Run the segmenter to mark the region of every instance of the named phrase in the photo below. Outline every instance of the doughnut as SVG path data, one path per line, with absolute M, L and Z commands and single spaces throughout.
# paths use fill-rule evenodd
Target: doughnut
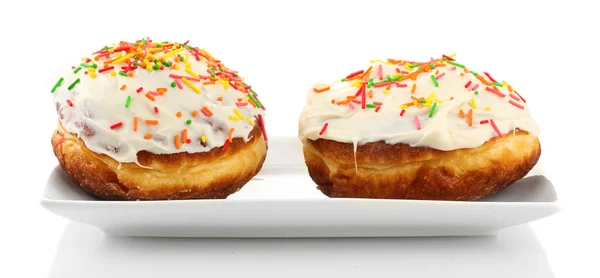
M 143 39 L 130 42 L 122 41 L 102 48 L 83 58 L 69 70 L 65 71 L 51 89 L 58 117 L 57 128 L 50 138 L 54 153 L 61 167 L 73 181 L 89 194 L 102 200 L 170 200 L 193 199 L 222 199 L 237 191 L 260 171 L 266 157 L 267 139 L 264 122 L 264 108 L 253 88 L 234 70 L 228 68 L 206 50 L 184 43 Z
M 299 121 L 299 137 L 303 144 L 303 152 L 308 172 L 320 191 L 332 198 L 412 199 L 417 200 L 475 201 L 495 193 L 522 178 L 536 165 L 541 153 L 538 124 L 532 118 L 525 99 L 514 87 L 489 73 L 470 70 L 451 56 L 444 55 L 440 58 L 422 62 L 389 59 L 371 61 L 371 65 L 332 82 L 317 83 L 309 90 Z

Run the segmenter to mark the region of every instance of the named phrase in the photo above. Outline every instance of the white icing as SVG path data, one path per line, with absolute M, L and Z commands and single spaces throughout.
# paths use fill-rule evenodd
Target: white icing
M 144 151 L 159 154 L 207 152 L 213 148 L 223 146 L 228 137 L 229 129 L 234 128 L 232 138 L 241 138 L 248 142 L 250 131 L 259 124 L 258 115 L 264 115 L 263 109 L 256 108 L 249 103 L 247 94 L 221 83 L 203 85 L 204 80 L 192 83 L 201 90 L 199 94 L 182 81 L 183 88 L 172 88 L 171 84 L 174 80 L 169 74 L 191 77 L 186 68 L 186 62 L 195 74 L 209 76 L 207 59 L 201 56 L 199 61 L 186 49 L 178 54 L 188 57 L 185 62 L 172 62 L 177 55 L 170 56 L 166 61 L 179 64 L 179 69 L 149 70 L 139 67 L 133 71 L 134 77 L 111 76 L 110 71 L 98 72 L 104 65 L 104 58 L 94 62 L 98 65 L 95 78 L 83 72 L 90 69 L 83 68 L 75 75 L 71 69 L 63 74 L 64 82 L 56 90 L 53 95 L 61 123 L 67 131 L 78 135 L 92 151 L 109 156 L 119 162 L 137 162 L 137 152 Z M 180 149 L 176 149 L 175 135 L 183 136 L 183 129 L 187 129 L 187 136 L 192 142 L 181 144 Z M 157 92 L 157 88 L 168 88 L 164 94 L 155 96 L 154 102 L 145 96 L 150 91 Z M 212 117 L 206 116 L 199 110 L 206 105 L 213 113 Z M 237 116 L 233 109 L 237 109 L 245 119 L 231 120 L 228 116 Z M 133 57 L 124 62 L 114 66 L 117 72 L 130 61 L 134 61 Z M 133 118 L 138 117 L 137 131 L 133 130 Z M 68 88 L 78 77 L 81 81 L 70 90 Z M 145 120 L 159 120 L 157 125 L 146 124 Z M 159 57 L 174 49 L 169 49 L 154 54 Z M 122 127 L 111 129 L 112 125 L 122 121 Z M 248 105 L 237 107 L 238 98 Z M 206 140 L 205 147 L 201 143 L 200 136 L 205 136 Z M 131 100 L 128 108 L 124 107 L 129 95 Z M 148 47 L 154 47 L 149 44 L 140 48 L 143 52 Z M 152 134 L 152 139 L 145 139 L 144 134 Z M 198 116 L 192 116 L 192 111 L 198 111 Z M 138 87 L 143 87 L 143 91 L 136 93 Z M 176 116 L 177 111 L 183 113 L 180 118 Z M 193 120 L 190 126 L 185 122 L 189 119 Z M 158 107 L 158 114 L 154 112 L 154 107 Z M 73 106 L 68 105 L 67 100 L 70 100 Z M 203 52 L 208 57 L 212 57 L 209 53 Z M 120 89 L 123 85 L 127 86 L 124 90 Z M 221 96 L 223 101 L 216 101 Z M 95 55 L 91 55 L 92 62 Z M 113 55 L 107 58 L 117 57 Z
M 510 92 L 508 84 L 496 86 L 499 92 L 506 96 L 501 97 L 486 90 L 486 87 L 494 88 L 485 84 L 471 73 L 465 73 L 464 69 L 448 64 L 441 66 L 443 62 L 437 60 L 435 69 L 418 74 L 416 80 L 408 79 L 396 82 L 384 93 L 386 86 L 377 88 L 373 87 L 366 89 L 366 103 L 382 102 L 380 109 L 377 113 L 375 108 L 361 108 L 361 103 L 337 104 L 356 94 L 360 88 L 360 80 L 338 81 L 327 84 L 317 84 L 315 89 L 329 84 L 330 90 L 318 93 L 311 89 L 308 93 L 305 105 L 299 120 L 299 137 L 303 140 L 316 140 L 321 138 L 346 143 L 355 143 L 357 137 L 359 144 L 380 141 L 390 144 L 403 143 L 413 146 L 423 146 L 443 150 L 452 150 L 462 148 L 474 148 L 499 135 L 490 123 L 480 124 L 480 121 L 493 119 L 500 132 L 504 134 L 517 128 L 526 131 L 535 136 L 539 134 L 539 127 L 532 118 L 526 104 L 514 91 Z M 387 74 L 393 79 L 418 70 L 400 63 L 378 61 L 372 63 L 372 71 L 363 79 L 373 78 L 374 83 L 385 81 Z M 401 117 L 402 105 L 413 101 L 410 96 L 427 99 L 432 93 L 436 94 L 428 102 L 429 106 L 437 102 L 431 119 L 429 114 L 431 107 L 421 107 L 409 106 Z M 468 109 L 473 109 L 472 127 L 468 125 Z M 431 79 L 431 75 L 441 76 L 438 88 Z M 383 80 L 379 80 L 378 66 L 381 64 Z M 422 128 L 418 130 L 414 121 L 416 115 Z M 324 133 L 319 135 L 325 123 L 329 124 Z M 525 108 L 520 109 L 509 102 L 510 100 Z M 478 95 L 474 95 L 473 87 L 478 85 Z M 412 84 L 416 84 L 416 91 L 411 94 Z M 373 99 L 368 97 L 368 90 L 372 90 Z M 471 99 L 475 100 L 476 108 L 471 107 Z M 483 73 L 479 72 L 480 76 L 491 82 Z M 465 114 L 464 118 L 459 115 L 461 108 Z M 397 83 L 406 85 L 406 87 L 396 87 Z M 470 80 L 471 84 L 466 88 L 464 87 Z M 399 74 L 396 69 L 405 72 Z M 422 65 L 429 67 L 429 63 Z M 334 99 L 336 104 L 331 104 Z

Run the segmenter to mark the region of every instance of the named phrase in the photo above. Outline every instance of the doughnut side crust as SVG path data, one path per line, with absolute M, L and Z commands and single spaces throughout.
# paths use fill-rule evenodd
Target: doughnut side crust
M 120 163 L 105 155 L 94 153 L 87 148 L 84 142 L 75 135 L 66 131 L 59 122 L 51 140 L 54 152 L 63 170 L 84 190 L 95 197 L 106 200 L 170 200 L 193 199 L 222 199 L 237 191 L 257 174 L 260 170 L 266 157 L 267 144 L 258 125 L 250 133 L 251 139 L 246 143 L 240 138 L 234 138 L 225 149 L 215 148 L 208 152 L 200 153 L 153 154 L 148 152 L 142 151 L 138 153 L 138 162 L 142 165 L 151 169 L 141 167 L 134 163 Z
M 414 147 L 404 144 L 389 145 L 382 141 L 357 146 L 356 157 L 359 171 L 356 171 L 353 145 L 324 139 L 306 140 L 303 147 L 305 159 L 310 176 L 324 194 L 330 197 L 357 198 L 441 200 L 472 201 L 488 196 L 524 177 L 536 164 L 541 154 L 541 147 L 538 138 L 521 129 L 490 140 L 476 148 L 442 151 L 425 147 Z

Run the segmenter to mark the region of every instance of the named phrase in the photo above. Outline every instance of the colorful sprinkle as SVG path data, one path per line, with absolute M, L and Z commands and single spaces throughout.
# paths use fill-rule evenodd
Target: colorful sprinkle
M 121 86 L 120 89 L 121 90 L 125 90 L 126 86 L 125 84 Z
M 400 116 L 404 116 L 404 115 L 406 111 L 405 109 L 402 109 L 400 113 Z
M 159 110 L 158 107 L 155 106 L 153 109 L 155 113 L 155 114 L 159 114 Z
M 314 92 L 316 93 L 320 93 L 326 91 L 330 89 L 330 86 L 326 85 L 317 85 L 317 86 L 313 88 Z
M 515 102 L 516 101 L 510 100 L 509 99 L 509 103 L 518 108 L 523 109 L 524 109 L 524 106 Z
M 421 126 L 418 116 L 414 116 L 414 120 L 413 118 L 416 127 L 418 131 L 419 130 L 421 129 Z
M 150 93 L 148 93 L 144 96 L 154 102 L 155 101 L 155 97 Z
M 475 109 L 477 108 L 477 104 L 476 103 L 475 98 L 471 98 L 471 106 L 474 110 Z
M 133 131 L 137 131 L 138 127 L 138 117 L 134 117 L 133 120 Z M 148 139 L 150 138 L 145 138 Z
M 468 125 L 471 126 L 472 126 L 473 120 L 473 110 L 471 109 L 469 109 L 468 116 Z
M 469 87 L 472 82 L 473 81 L 468 81 L 465 85 L 464 87 L 467 88 Z
M 62 85 L 62 84 L 64 80 L 65 79 L 61 77 L 55 84 L 51 90 L 51 93 L 54 93 L 59 86 Z
M 432 80 L 435 86 L 435 87 L 439 87 L 439 84 L 435 76 L 436 75 L 431 75 L 430 77 Z
M 69 106 L 72 107 L 73 107 L 73 103 L 68 99 L 66 101 Z
M 258 114 L 259 124 L 263 133 L 264 140 L 266 141 L 268 140 L 267 137 L 266 131 L 264 123 L 264 120 L 261 114 Z
M 181 148 L 180 135 L 178 134 L 177 133 L 174 137 L 174 141 L 176 149 L 179 150 Z
M 496 132 L 498 136 L 499 137 L 503 137 L 503 135 L 500 131 L 493 119 L 490 119 L 489 121 L 493 128 Z
M 147 120 L 144 122 L 148 125 L 156 125 L 158 124 L 158 120 Z
M 115 129 L 120 127 L 124 124 L 121 122 L 117 122 L 119 123 L 116 123 L 110 126 L 111 129 Z
M 326 122 L 319 133 L 319 135 L 323 135 L 326 130 L 328 126 L 328 122 L 327 124 Z
M 152 134 L 150 133 L 148 133 L 144 135 L 144 139 L 151 139 L 152 138 Z
M 461 64 L 460 64 L 450 61 L 445 62 L 447 63 L 454 66 L 461 68 L 465 68 L 465 66 Z
M 480 124 L 486 124 L 490 121 L 486 120 L 482 120 L 481 122 L 480 120 Z
M 506 95 L 493 88 L 489 87 L 486 87 L 486 90 L 495 94 L 501 97 L 505 97 Z
M 193 120 L 190 119 L 186 120 L 186 124 L 189 125 L 193 124 L 192 123 L 192 121 Z
M 77 67 L 74 71 L 73 73 L 76 74 L 82 69 L 81 67 Z
M 131 100 L 131 96 L 128 96 L 125 103 L 125 107 L 128 108 L 129 108 L 129 107 Z
M 67 89 L 69 90 L 73 89 L 76 84 L 80 82 L 80 78 L 77 78 L 74 82 L 69 85 Z
M 231 143 L 233 138 L 232 137 L 234 130 L 234 128 L 230 128 L 230 130 L 229 130 L 227 139 L 229 143 Z
M 437 105 L 437 102 L 434 102 L 429 112 L 429 117 L 430 119 L 433 115 L 435 109 Z

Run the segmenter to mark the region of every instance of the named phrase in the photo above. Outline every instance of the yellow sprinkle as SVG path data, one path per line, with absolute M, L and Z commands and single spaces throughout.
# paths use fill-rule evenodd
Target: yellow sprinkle
M 201 52 L 207 56 L 213 59 L 215 59 L 213 55 L 211 55 L 208 51 L 204 49 L 200 49 Z
M 375 60 L 370 60 L 370 63 L 375 63 Z
M 175 70 L 179 70 L 180 68 L 179 64 L 175 64 L 174 66 Z
M 434 102 L 435 101 L 439 103 L 443 103 L 443 101 L 437 98 L 434 98 Z
M 152 67 L 150 64 L 147 64 L 146 68 L 148 71 L 152 71 L 153 68 Z
M 240 118 L 236 116 L 230 115 L 229 118 L 230 120 L 239 121 L 240 121 Z
M 362 85 L 362 80 L 356 80 L 355 82 L 350 85 L 353 87 L 361 87 Z
M 421 105 L 425 107 L 430 107 L 431 105 L 431 103 L 422 103 Z
M 471 105 L 473 109 L 476 109 L 477 107 L 474 97 L 473 99 L 472 97 L 471 101 Z
M 384 87 L 383 92 L 383 93 L 387 95 L 388 93 L 388 92 Z
M 203 144 L 204 143 L 206 142 L 206 138 L 203 134 L 200 138 Z
M 245 119 L 249 122 L 250 125 L 254 125 L 254 123 L 252 119 L 248 118 Z
M 120 63 L 134 56 L 134 53 L 130 53 L 112 62 L 112 64 L 114 64 L 115 65 Z M 119 54 L 121 53 L 116 53 Z
M 409 63 L 405 63 L 404 66 L 405 69 L 410 71 L 411 69 L 409 67 Z
M 236 109 L 235 107 L 234 112 L 238 117 L 243 119 L 244 118 L 243 116 L 237 108 Z
M 226 88 L 224 89 L 228 89 L 230 86 L 230 85 L 227 81 L 223 80 L 219 80 L 216 82 L 218 82 L 224 86 Z
M 413 100 L 413 103 L 416 107 L 418 104 L 417 100 Z
M 488 106 L 484 109 L 487 111 L 491 110 L 490 109 L 490 107 Z
M 191 88 L 198 94 L 200 94 L 200 89 L 198 88 L 187 79 L 184 77 L 185 78 L 181 78 L 181 79 L 185 84 Z
M 110 72 L 111 77 L 112 76 L 116 76 L 116 71 L 112 70 Z
M 95 78 L 96 76 L 96 72 L 94 71 L 90 71 L 90 76 L 91 78 Z
M 453 58 L 456 56 L 456 53 L 454 53 L 449 56 Z
M 185 71 L 189 74 L 196 78 L 199 78 L 199 76 L 190 69 L 192 68 L 188 68 L 186 67 Z
M 405 109 L 408 108 L 408 105 L 401 105 L 400 107 L 401 109 Z
M 83 57 L 82 56 L 81 61 L 84 61 L 85 59 L 85 57 Z
M 396 78 L 400 77 L 403 75 L 400 73 L 396 73 L 398 74 L 395 74 L 391 77 Z
M 146 50 L 151 53 L 154 53 L 159 52 L 163 50 L 162 48 L 147 48 Z
M 138 52 L 142 52 L 142 50 L 139 46 L 136 50 Z
M 171 56 L 180 52 L 184 50 L 183 46 L 182 48 L 177 49 L 169 52 L 162 56 L 162 58 L 166 59 L 167 58 L 171 57 Z

